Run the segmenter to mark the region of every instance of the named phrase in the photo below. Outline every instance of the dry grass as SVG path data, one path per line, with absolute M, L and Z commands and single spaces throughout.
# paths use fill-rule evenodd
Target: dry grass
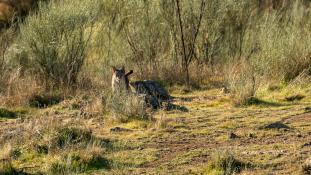
M 250 99 L 255 96 L 256 91 L 258 87 L 258 82 L 256 82 L 255 72 L 254 71 L 252 66 L 245 60 L 237 64 L 236 64 L 229 68 L 227 75 L 227 80 L 229 88 L 229 90 L 232 96 L 232 100 L 234 104 L 239 105 L 243 105 L 247 104 Z
M 306 102 L 293 104 L 280 99 L 280 101 L 288 106 L 257 106 L 237 108 L 232 105 L 229 100 L 221 100 L 227 98 L 217 89 L 209 91 L 197 91 L 185 94 L 174 94 L 182 98 L 176 100 L 174 103 L 188 107 L 189 112 L 175 111 L 164 111 L 154 112 L 156 122 L 151 122 L 147 120 L 129 120 L 125 123 L 108 121 L 110 114 L 94 113 L 87 113 L 79 116 L 81 107 L 84 102 L 89 105 L 94 101 L 94 106 L 101 106 L 96 98 L 87 98 L 67 99 L 59 104 L 43 109 L 36 109 L 29 117 L 22 120 L 16 119 L 5 119 L 6 123 L 0 122 L 0 145 L 7 145 L 1 152 L 2 156 L 9 159 L 14 171 L 25 171 L 31 173 L 38 172 L 64 174 L 68 173 L 101 174 L 140 174 L 144 172 L 152 174 L 180 174 L 184 172 L 197 174 L 212 173 L 231 173 L 239 171 L 249 174 L 261 171 L 265 173 L 273 172 L 278 173 L 292 174 L 296 171 L 301 172 L 301 167 L 291 166 L 287 162 L 289 156 L 295 160 L 297 165 L 306 159 L 303 153 L 307 148 L 300 149 L 300 145 L 304 144 L 310 127 L 305 125 L 304 118 L 299 116 L 305 113 Z M 284 119 L 287 125 L 300 131 L 301 137 L 296 137 L 294 130 L 258 129 L 262 126 Z M 223 150 L 229 150 L 234 152 L 234 156 L 224 153 L 217 157 L 215 153 Z M 229 132 L 234 132 L 240 138 L 232 139 L 228 138 Z M 109 129 L 116 127 L 128 129 L 113 132 Z M 287 145 L 283 143 L 283 137 L 288 141 Z M 105 166 L 97 166 L 96 162 L 101 162 L 100 164 Z M 246 162 L 248 162 L 255 166 L 250 167 Z M 306 98 L 310 98 L 309 94 Z
M 105 100 L 106 109 L 110 110 L 115 118 L 122 121 L 127 121 L 133 119 L 140 119 L 144 120 L 145 119 L 149 119 L 147 111 L 148 109 L 145 102 L 144 96 L 135 94 L 122 94 L 118 95 L 109 95 Z

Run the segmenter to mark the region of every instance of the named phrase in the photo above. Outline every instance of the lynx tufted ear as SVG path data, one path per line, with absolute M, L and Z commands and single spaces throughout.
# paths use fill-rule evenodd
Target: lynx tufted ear
M 129 72 L 124 75 L 127 77 L 133 73 L 133 70 L 130 70 Z
M 117 71 L 117 68 L 114 66 L 111 66 L 114 73 L 115 72 Z

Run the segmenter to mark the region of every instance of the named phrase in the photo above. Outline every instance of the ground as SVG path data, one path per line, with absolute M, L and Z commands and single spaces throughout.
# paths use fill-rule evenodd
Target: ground
M 0 126 L 1 145 L 6 145 L 12 137 L 16 137 L 21 133 L 24 138 L 27 130 L 34 135 L 43 128 L 55 123 L 82 125 L 85 129 L 90 130 L 94 137 L 106 140 L 105 148 L 102 153 L 107 160 L 111 162 L 110 168 L 97 168 L 88 170 L 83 174 L 214 174 L 206 170 L 209 163 L 216 154 L 232 154 L 236 159 L 251 165 L 242 169 L 241 174 L 302 174 L 302 164 L 308 159 L 311 152 L 311 114 L 308 108 L 311 104 L 310 97 L 304 93 L 305 99 L 290 102 L 285 100 L 286 94 L 271 92 L 258 95 L 263 101 L 247 106 L 237 107 L 232 104 L 228 94 L 223 94 L 220 89 L 194 91 L 189 93 L 173 93 L 175 104 L 186 107 L 188 111 L 181 110 L 163 111 L 162 110 L 153 113 L 154 119 L 146 120 L 132 120 L 122 123 L 113 120 L 96 113 L 92 116 L 84 116 L 79 114 L 79 110 L 67 107 L 66 102 L 44 109 L 27 109 L 26 114 L 16 118 L 1 118 Z M 22 140 L 18 141 L 14 140 L 14 144 L 19 145 L 22 155 L 12 161 L 13 166 L 20 171 L 36 173 L 45 171 L 50 159 L 57 157 L 61 157 L 62 151 L 55 151 L 46 155 L 35 153 L 27 146 L 37 141 Z M 111 128 L 121 127 L 121 130 L 111 131 Z M 37 136 L 28 136 L 29 139 Z M 107 148 L 108 144 L 113 145 Z

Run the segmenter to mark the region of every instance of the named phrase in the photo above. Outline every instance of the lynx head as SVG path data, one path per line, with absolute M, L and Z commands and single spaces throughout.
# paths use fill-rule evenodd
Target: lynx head
M 129 72 L 125 74 L 125 69 L 124 65 L 121 69 L 117 69 L 117 68 L 113 66 L 112 69 L 113 69 L 112 82 L 112 91 L 115 92 L 125 92 L 129 91 L 129 81 L 128 76 L 134 72 L 132 70 Z

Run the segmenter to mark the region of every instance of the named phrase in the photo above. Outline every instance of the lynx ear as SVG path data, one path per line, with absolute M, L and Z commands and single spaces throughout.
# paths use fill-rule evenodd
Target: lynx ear
M 125 66 L 122 66 L 121 70 L 124 71 L 125 71 Z
M 113 73 L 114 72 L 118 71 L 116 70 L 118 69 L 114 66 L 112 66 Z
M 126 77 L 132 74 L 133 72 L 133 70 L 131 70 L 127 73 L 126 73 L 125 77 L 126 75 Z

